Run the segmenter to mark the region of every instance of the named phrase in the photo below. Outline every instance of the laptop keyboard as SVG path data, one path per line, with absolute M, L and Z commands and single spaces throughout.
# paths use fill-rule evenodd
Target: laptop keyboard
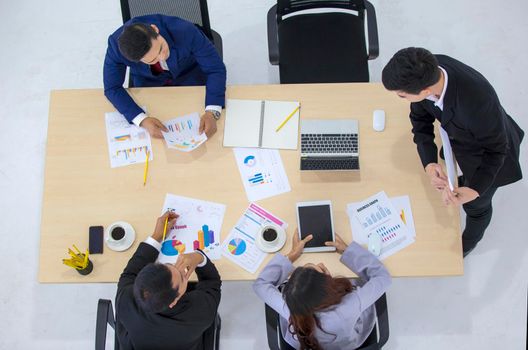
M 301 153 L 349 153 L 358 153 L 358 134 L 301 134 Z
M 358 157 L 326 158 L 328 157 L 302 157 L 301 160 L 300 170 L 359 170 L 359 161 Z

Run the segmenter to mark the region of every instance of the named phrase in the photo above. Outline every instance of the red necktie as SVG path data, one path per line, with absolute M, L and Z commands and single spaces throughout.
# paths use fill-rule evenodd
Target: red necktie
M 158 75 L 164 72 L 164 70 L 161 66 L 160 62 L 158 60 L 158 62 L 152 65 L 150 65 L 152 72 L 154 75 Z

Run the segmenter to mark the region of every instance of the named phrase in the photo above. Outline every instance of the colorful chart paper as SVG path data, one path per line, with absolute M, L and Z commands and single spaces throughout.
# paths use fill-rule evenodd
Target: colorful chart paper
M 347 211 L 350 221 L 354 240 L 360 244 L 367 244 L 371 234 L 377 234 L 382 238 L 381 251 L 379 259 L 383 259 L 396 253 L 414 242 L 415 233 L 410 206 L 409 196 L 397 197 L 390 200 L 383 191 L 361 202 L 351 203 L 347 204 Z
M 129 123 L 120 113 L 117 112 L 105 113 L 105 119 L 108 145 L 110 162 L 112 168 L 125 166 L 137 163 L 144 163 L 146 160 L 147 151 L 149 151 L 149 161 L 153 160 L 153 155 L 150 136 L 146 130 Z
M 226 239 L 222 244 L 222 255 L 226 257 L 249 272 L 254 273 L 261 264 L 266 254 L 257 247 L 255 243 L 257 235 L 261 230 L 263 226 L 272 223 L 284 229 L 287 229 L 287 224 L 281 219 L 275 216 L 258 205 L 251 203 L 239 220 Z
M 234 148 L 233 150 L 245 190 L 249 201 L 255 201 L 291 191 L 291 188 L 278 150 L 246 148 Z
M 207 138 L 206 133 L 199 133 L 200 118 L 198 113 L 193 113 L 188 115 L 171 119 L 162 123 L 167 127 L 168 132 L 162 132 L 164 138 L 168 147 L 169 148 L 176 149 L 185 152 L 189 152 L 197 148 L 208 139 Z
M 229 252 L 233 255 L 239 255 L 243 254 L 246 250 L 246 244 L 244 240 L 239 238 L 235 238 L 230 241 L 229 240 L 228 248 Z
M 185 252 L 185 246 L 181 241 L 177 240 L 167 240 L 165 241 L 164 241 L 161 248 L 161 252 L 166 255 L 169 256 L 173 256 L 177 255 L 182 254 Z
M 175 262 L 177 258 L 177 254 L 174 254 L 174 250 L 178 251 L 178 254 L 187 253 L 200 249 L 212 260 L 221 258 L 220 243 L 220 236 L 221 228 L 225 211 L 225 205 L 179 196 L 167 193 L 162 212 L 163 213 L 169 210 L 173 211 L 179 215 L 175 225 L 167 230 L 166 240 L 162 245 L 161 253 L 157 260 L 162 263 Z M 182 246 L 175 243 L 180 242 Z

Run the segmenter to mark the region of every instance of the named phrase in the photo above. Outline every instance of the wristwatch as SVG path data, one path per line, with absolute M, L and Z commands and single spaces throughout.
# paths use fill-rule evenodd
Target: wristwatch
M 221 112 L 214 110 L 206 110 L 206 112 L 208 112 L 212 113 L 215 120 L 218 121 L 220 119 L 221 113 Z

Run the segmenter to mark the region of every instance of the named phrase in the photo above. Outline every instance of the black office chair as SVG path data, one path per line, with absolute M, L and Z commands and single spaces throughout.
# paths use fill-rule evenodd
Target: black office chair
M 106 344 L 107 326 L 109 325 L 115 330 L 115 321 L 113 309 L 111 300 L 103 299 L 99 299 L 98 303 L 96 321 L 95 348 L 97 350 L 105 350 Z M 119 350 L 119 345 L 117 336 L 114 336 L 114 350 Z
M 379 350 L 387 341 L 389 337 L 389 326 L 386 296 L 384 293 L 375 303 L 376 313 L 376 324 L 369 336 L 361 346 L 356 350 Z M 284 339 L 279 323 L 280 315 L 265 303 L 265 314 L 266 320 L 268 345 L 271 350 L 295 350 Z
M 132 18 L 145 15 L 156 14 L 179 17 L 193 23 L 199 27 L 203 32 L 214 44 L 221 58 L 223 57 L 222 37 L 217 32 L 211 29 L 210 25 L 207 2 L 206 0 L 120 0 L 123 22 L 124 23 Z
M 98 303 L 96 323 L 95 350 L 105 350 L 106 344 L 107 326 L 110 325 L 115 331 L 116 326 L 112 304 L 111 300 L 103 299 L 99 299 Z M 221 318 L 217 313 L 214 323 L 204 332 L 203 339 L 204 349 L 219 350 L 219 345 L 221 325 Z M 117 336 L 114 337 L 114 350 L 119 350 L 119 345 Z
M 280 0 L 268 11 L 267 20 L 269 60 L 272 65 L 279 65 L 281 83 L 327 83 L 350 82 L 369 82 L 368 60 L 376 59 L 379 53 L 377 26 L 375 10 L 372 4 L 366 0 Z M 366 46 L 365 33 L 365 13 L 367 18 L 368 50 Z

